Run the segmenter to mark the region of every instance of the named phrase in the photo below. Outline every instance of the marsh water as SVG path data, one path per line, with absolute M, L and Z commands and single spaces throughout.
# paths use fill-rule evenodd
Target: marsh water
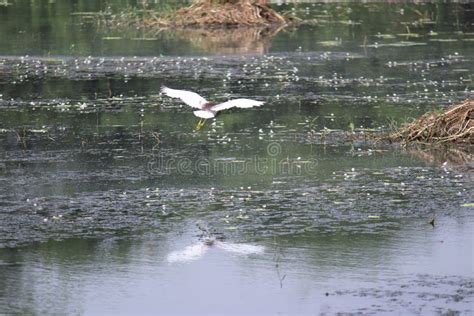
M 474 65 L 474 6 L 468 3 L 338 4 L 317 3 L 274 4 L 278 11 L 292 12 L 314 22 L 280 30 L 258 29 L 162 31 L 97 24 L 95 12 L 118 12 L 130 6 L 141 8 L 143 4 L 123 1 L 110 8 L 98 1 L 14 1 L 0 2 L 0 314 L 259 314 L 472 314 L 474 310 L 474 223 L 472 161 L 451 160 L 457 153 L 468 158 L 470 149 L 423 149 L 374 142 L 368 135 L 386 130 L 431 110 L 439 110 L 472 96 Z M 226 110 L 199 130 L 191 109 L 158 93 L 161 85 L 195 91 L 215 102 L 240 97 L 266 101 L 261 108 Z

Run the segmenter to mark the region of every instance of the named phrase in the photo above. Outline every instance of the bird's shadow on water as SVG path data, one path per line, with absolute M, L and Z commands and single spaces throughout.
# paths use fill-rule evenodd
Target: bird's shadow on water
M 176 250 L 169 253 L 166 257 L 166 261 L 171 264 L 178 263 L 185 263 L 201 259 L 207 252 L 214 248 L 222 250 L 230 254 L 241 256 L 257 255 L 265 253 L 265 247 L 261 245 L 257 245 L 244 243 L 235 243 L 225 240 L 225 237 L 221 234 L 211 232 L 209 228 L 198 223 L 196 226 L 200 232 L 198 235 L 198 241 L 180 250 Z
M 213 248 L 217 248 L 236 255 L 243 256 L 252 255 L 256 255 L 264 253 L 265 247 L 260 245 L 256 245 L 241 243 L 233 243 L 224 241 L 214 240 L 205 240 L 185 247 L 184 249 L 170 252 L 166 258 L 167 262 L 171 263 L 188 262 L 197 260 L 202 258 L 209 250 Z

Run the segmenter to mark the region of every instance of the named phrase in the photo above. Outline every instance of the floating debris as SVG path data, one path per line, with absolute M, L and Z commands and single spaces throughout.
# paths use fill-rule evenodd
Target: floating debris
M 106 37 L 102 37 L 103 40 L 121 40 L 124 38 L 120 37 L 116 37 L 108 36 Z
M 395 39 L 396 37 L 395 35 L 391 34 L 383 34 L 379 33 L 373 36 L 376 36 L 374 37 L 385 39 Z
M 368 218 L 371 219 L 380 219 L 380 216 L 378 215 L 368 215 Z
M 39 133 L 41 134 L 46 133 L 49 131 L 46 129 L 30 129 L 29 132 L 34 133 Z
M 424 42 L 404 41 L 399 41 L 401 42 L 387 43 L 377 43 L 366 45 L 359 45 L 362 47 L 376 48 L 387 47 L 404 47 L 419 46 L 423 46 L 428 44 Z
M 252 2 L 247 0 L 242 0 L 235 3 L 228 2 L 221 4 L 211 1 L 199 0 L 201 1 L 194 1 L 192 5 L 165 12 L 159 12 L 151 10 L 138 10 L 130 9 L 119 14 L 113 14 L 106 12 L 101 12 L 98 22 L 107 25 L 124 25 L 138 27 L 176 28 L 193 27 L 205 28 L 214 27 L 262 26 L 273 25 L 284 25 L 291 21 L 295 21 L 300 20 L 293 16 L 284 17 L 273 10 L 269 4 Z
M 424 115 L 414 122 L 406 125 L 397 131 L 389 135 L 390 140 L 399 141 L 403 140 L 407 143 L 417 142 L 424 143 L 461 143 L 474 144 L 474 99 L 467 100 L 460 104 L 452 106 L 442 113 L 431 112 Z
M 131 40 L 138 41 L 155 41 L 159 39 L 155 37 L 137 37 L 135 38 L 131 38 Z
M 335 40 L 331 41 L 324 41 L 316 42 L 322 46 L 329 47 L 337 47 L 342 45 L 342 41 L 340 40 Z

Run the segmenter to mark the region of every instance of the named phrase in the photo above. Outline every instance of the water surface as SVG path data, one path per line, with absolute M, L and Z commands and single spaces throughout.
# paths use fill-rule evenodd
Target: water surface
M 472 164 L 466 163 L 473 149 L 426 150 L 374 143 L 368 135 L 411 119 L 429 110 L 438 110 L 472 96 L 473 51 L 472 4 L 297 4 L 295 12 L 317 20 L 317 24 L 265 33 L 247 30 L 228 33 L 190 33 L 167 31 L 155 34 L 140 29 L 128 34 L 113 28 L 99 28 L 81 13 L 108 9 L 95 1 L 36 3 L 17 1 L 0 9 L 0 302 L 4 313 L 73 314 L 413 314 L 473 313 L 473 267 Z M 193 90 L 216 102 L 244 96 L 267 102 L 259 109 L 226 111 L 197 132 L 191 109 L 158 94 L 160 85 Z M 128 1 L 109 9 L 119 12 Z M 280 5 L 282 11 L 293 7 Z

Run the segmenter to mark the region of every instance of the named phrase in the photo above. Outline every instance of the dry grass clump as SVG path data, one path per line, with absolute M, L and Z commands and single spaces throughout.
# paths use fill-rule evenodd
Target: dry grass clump
M 230 3 L 218 4 L 207 1 L 198 1 L 189 7 L 181 8 L 171 16 L 167 17 L 160 17 L 150 18 L 144 21 L 145 25 L 152 26 L 156 25 L 160 26 L 181 27 L 220 27 L 225 26 L 229 27 L 242 26 L 253 26 L 277 24 L 284 24 L 287 22 L 285 18 L 276 12 L 267 4 L 263 2 L 247 0 L 241 0 L 236 3 Z
M 434 144 L 447 143 L 457 143 L 474 144 L 474 99 L 469 99 L 460 104 L 452 106 L 442 113 L 431 112 L 422 116 L 417 120 L 404 126 L 398 130 L 389 135 L 389 139 L 393 141 L 403 141 L 407 143 L 415 143 L 413 142 Z

